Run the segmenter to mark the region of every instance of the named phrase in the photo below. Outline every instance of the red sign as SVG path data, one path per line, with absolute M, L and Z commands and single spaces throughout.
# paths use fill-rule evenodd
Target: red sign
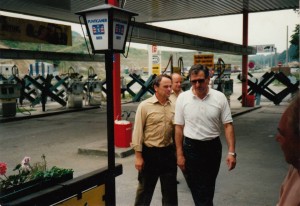
M 254 69 L 255 63 L 253 62 L 249 62 L 248 65 L 248 67 L 252 69 L 253 67 Z

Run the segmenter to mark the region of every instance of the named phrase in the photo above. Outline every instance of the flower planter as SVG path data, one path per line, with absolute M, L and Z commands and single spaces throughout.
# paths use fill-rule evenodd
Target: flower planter
M 36 192 L 50 187 L 66 181 L 72 179 L 73 179 L 73 174 L 69 173 L 71 174 L 67 174 L 60 177 L 53 178 L 49 180 L 35 180 L 18 185 L 14 187 L 3 190 L 0 190 L 0 204 L 6 203 L 13 200 Z

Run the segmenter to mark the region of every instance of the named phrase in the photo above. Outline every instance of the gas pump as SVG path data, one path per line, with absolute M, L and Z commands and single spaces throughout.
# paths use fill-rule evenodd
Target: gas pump
M 214 69 L 214 73 L 212 79 L 212 88 L 217 90 L 225 94 L 229 103 L 230 103 L 230 96 L 233 92 L 233 81 L 234 80 L 230 79 L 231 71 L 231 65 L 229 64 L 225 64 L 225 63 L 222 58 L 219 58 L 217 64 L 215 64 Z
M 0 115 L 4 116 L 2 117 L 6 117 L 15 116 L 16 114 L 17 98 L 21 97 L 20 96 L 20 85 L 18 85 L 16 81 L 2 80 L 0 80 Z
M 93 67 L 89 67 L 88 72 L 87 89 L 87 94 L 88 104 L 91 106 L 96 106 L 101 105 L 102 95 L 102 84 L 101 80 L 98 79 L 97 75 L 96 75 Z
M 83 94 L 83 87 L 84 85 L 78 73 L 75 73 L 74 69 L 71 67 L 70 67 L 68 72 L 69 78 L 69 85 L 67 93 L 67 99 L 68 107 L 71 108 L 82 108 Z

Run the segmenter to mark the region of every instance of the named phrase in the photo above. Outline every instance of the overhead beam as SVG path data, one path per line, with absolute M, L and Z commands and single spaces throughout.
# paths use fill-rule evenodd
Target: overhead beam
M 0 49 L 0 59 L 29 59 L 50 60 L 55 60 L 76 61 L 97 62 L 104 62 L 104 55 L 90 55 L 86 54 L 66 53 L 53 52 L 39 51 L 22 50 L 12 49 Z
M 256 48 L 248 46 L 246 48 L 242 45 L 227 42 L 199 36 L 176 31 L 154 26 L 136 22 L 133 28 L 132 37 L 131 41 L 137 43 L 149 44 L 151 45 L 155 44 L 161 46 L 186 49 L 192 50 L 212 52 L 229 54 L 242 55 L 251 55 L 256 54 Z

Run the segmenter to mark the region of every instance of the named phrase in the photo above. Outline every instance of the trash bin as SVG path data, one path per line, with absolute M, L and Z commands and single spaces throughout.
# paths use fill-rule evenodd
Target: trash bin
M 132 139 L 132 123 L 126 120 L 115 120 L 115 125 L 114 129 L 115 137 L 115 145 L 116 147 L 125 148 L 130 146 L 130 143 Z
M 254 107 L 255 103 L 255 95 L 247 95 L 246 98 L 246 106 L 249 107 Z

